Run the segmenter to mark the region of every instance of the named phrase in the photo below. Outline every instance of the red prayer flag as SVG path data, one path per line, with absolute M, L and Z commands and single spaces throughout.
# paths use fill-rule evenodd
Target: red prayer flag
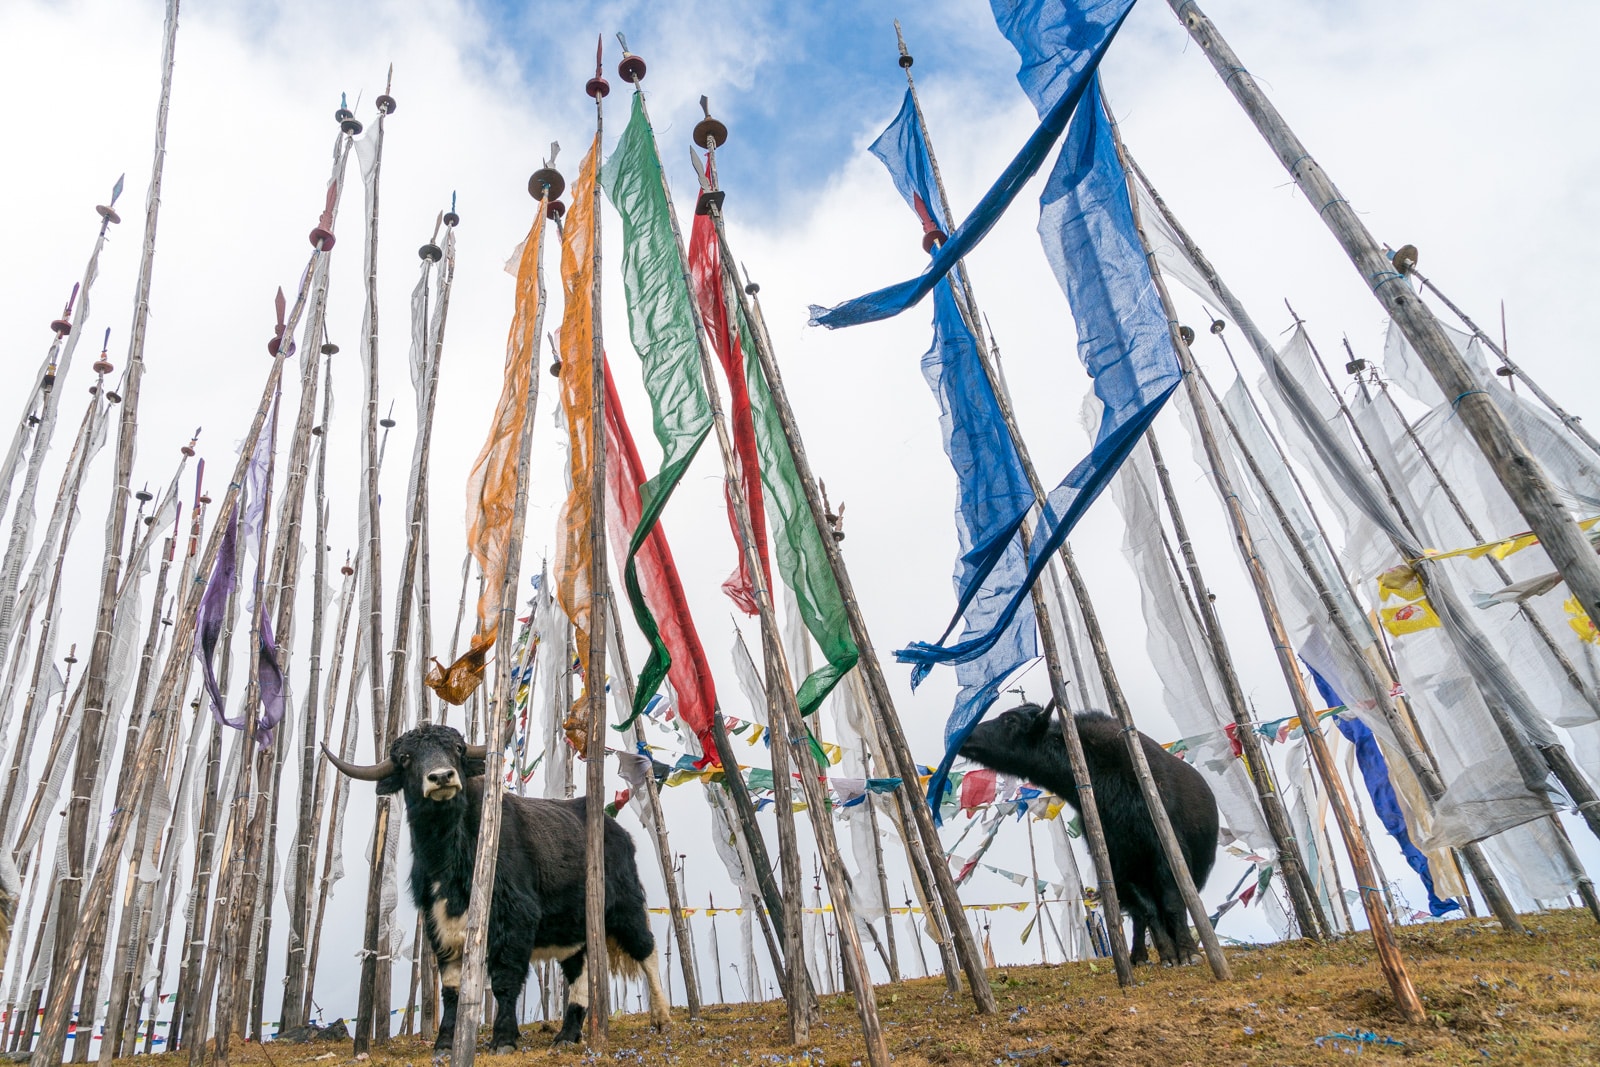
M 655 617 L 671 657 L 668 677 L 677 696 L 679 715 L 700 740 L 707 763 L 720 765 L 711 732 L 716 699 L 713 679 L 689 609 L 662 524 L 658 521 L 640 548 L 635 560 L 640 588 Z M 624 558 L 641 513 L 640 486 L 647 476 L 621 407 L 608 360 L 605 367 L 606 471 L 608 501 L 606 520 L 613 551 Z
M 728 382 L 732 436 L 745 495 L 748 502 L 764 578 L 770 591 L 772 584 L 760 466 L 741 342 L 731 329 L 725 301 L 719 247 L 713 222 L 708 214 L 695 216 L 689 250 L 690 270 L 701 315 Z M 731 494 L 726 502 L 737 551 L 738 567 L 723 584 L 723 590 L 748 616 L 758 614 L 752 577 L 749 573 Z

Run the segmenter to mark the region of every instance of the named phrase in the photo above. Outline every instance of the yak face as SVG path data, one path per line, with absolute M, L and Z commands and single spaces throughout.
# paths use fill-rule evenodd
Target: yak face
M 397 738 L 391 747 L 389 757 L 393 771 L 377 783 L 377 791 L 381 796 L 404 791 L 409 808 L 423 802 L 446 803 L 456 798 L 464 789 L 467 778 L 485 774 L 485 761 L 470 754 L 461 734 L 452 727 L 434 724 L 424 724 Z
M 1021 705 L 977 725 L 959 751 L 961 756 L 1003 772 L 1026 775 L 1029 771 L 1022 764 L 1031 756 L 1038 756 L 1047 740 L 1053 712 L 1030 703 Z

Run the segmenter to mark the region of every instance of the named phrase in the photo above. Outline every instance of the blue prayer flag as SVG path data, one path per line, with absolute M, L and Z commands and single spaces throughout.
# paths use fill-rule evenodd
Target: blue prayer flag
M 948 646 L 941 644 L 955 628 L 954 619 L 938 643 L 916 642 L 895 656 L 923 671 L 939 662 L 965 663 L 987 654 L 999 640 L 1057 549 L 1110 480 L 1182 378 L 1168 324 L 1134 222 L 1126 181 L 1095 78 L 1091 82 L 1041 199 L 1040 233 L 1048 258 L 1069 301 L 1077 328 L 1079 356 L 1104 407 L 1095 445 L 1051 493 L 1032 543 L 1028 571 L 1008 604 L 994 615 L 992 625 Z
M 1042 118 L 1039 126 L 960 226 L 950 233 L 947 219 L 940 219 L 941 229 L 950 234 L 921 275 L 846 302 L 831 309 L 812 306 L 812 324 L 836 328 L 893 317 L 923 299 L 952 268 L 981 241 L 1041 166 L 1070 120 L 1092 74 L 1132 6 L 1134 0 L 990 0 L 998 24 L 1025 60 L 1018 76 Z M 923 196 L 931 208 L 934 200 Z
M 1018 528 L 1035 499 L 980 357 L 974 336 L 960 309 L 951 278 L 945 277 L 934 286 L 934 343 L 922 360 L 923 374 L 939 403 L 943 444 L 958 477 L 956 523 L 961 554 L 956 567 L 957 619 L 964 618 L 968 634 L 986 632 L 1013 595 L 1027 568 Z M 950 766 L 967 737 L 995 701 L 1005 677 L 1037 654 L 1036 633 L 1031 610 L 1017 613 L 989 653 L 958 666 L 957 677 L 961 687 L 945 729 L 946 751 L 928 787 L 930 799 L 943 796 Z M 885 165 L 902 196 L 943 227 L 946 221 L 933 177 L 931 160 L 909 90 L 899 114 L 870 149 Z M 925 677 L 928 667 L 913 671 L 913 686 Z M 939 803 L 931 802 L 934 819 L 941 822 Z
M 1461 907 L 1454 899 L 1442 900 L 1437 897 L 1429 863 L 1426 856 L 1411 841 L 1389 774 L 1386 760 L 1370 728 L 1356 718 L 1337 715 L 1333 718 L 1341 733 L 1355 746 L 1358 766 L 1375 811 L 1386 829 L 1399 846 L 1408 864 L 1420 878 L 1426 891 L 1430 913 L 1437 918 Z M 1329 707 L 1343 707 L 1344 703 L 1326 680 L 1307 664 L 1307 668 L 1320 695 Z

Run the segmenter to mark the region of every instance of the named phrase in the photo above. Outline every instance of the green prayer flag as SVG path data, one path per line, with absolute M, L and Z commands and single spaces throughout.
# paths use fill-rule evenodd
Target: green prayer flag
M 794 596 L 803 621 L 827 661 L 802 682 L 796 698 L 803 716 L 815 711 L 835 685 L 856 665 L 859 652 L 852 638 L 842 596 L 827 557 L 823 537 L 809 509 L 803 486 L 759 360 L 747 357 L 745 367 L 769 520 L 772 525 L 779 572 Z M 753 339 L 753 332 L 741 312 L 738 325 L 742 336 Z
M 651 402 L 654 433 L 664 455 L 660 471 L 640 487 L 641 517 L 632 535 L 624 570 L 624 585 L 635 619 L 649 642 L 650 652 L 639 674 L 629 724 L 645 709 L 669 671 L 671 657 L 652 612 L 646 604 L 638 579 L 635 557 L 712 426 L 712 414 L 701 373 L 695 323 L 652 130 L 636 92 L 630 119 L 615 150 L 602 168 L 601 185 L 623 220 L 623 275 L 631 341 L 643 365 L 644 383 Z

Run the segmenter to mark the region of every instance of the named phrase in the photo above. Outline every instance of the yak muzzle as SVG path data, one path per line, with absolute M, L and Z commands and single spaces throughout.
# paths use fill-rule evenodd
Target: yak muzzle
M 444 767 L 428 772 L 423 778 L 423 795 L 425 799 L 441 802 L 452 800 L 461 790 L 461 781 L 455 767 Z

